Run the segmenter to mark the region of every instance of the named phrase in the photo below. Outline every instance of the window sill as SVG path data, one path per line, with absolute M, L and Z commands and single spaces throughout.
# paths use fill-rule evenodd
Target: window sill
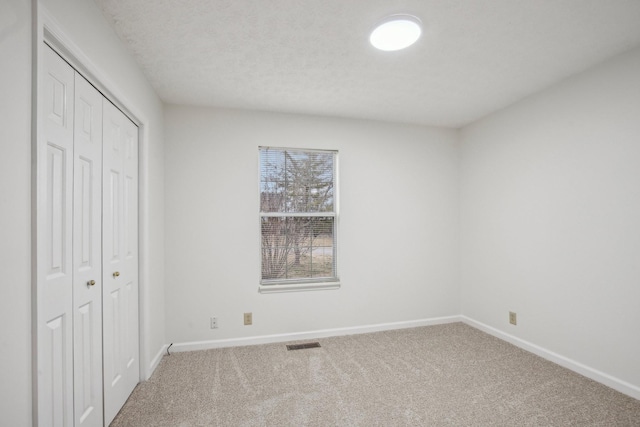
M 334 290 L 340 288 L 340 281 L 335 282 L 313 283 L 287 284 L 259 285 L 259 293 L 272 293 L 295 292 L 306 291 L 329 290 Z

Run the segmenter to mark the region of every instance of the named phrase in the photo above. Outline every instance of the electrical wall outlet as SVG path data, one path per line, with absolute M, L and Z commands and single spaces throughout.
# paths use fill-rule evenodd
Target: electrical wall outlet
M 218 327 L 218 319 L 215 317 L 211 317 L 210 320 L 210 328 L 213 329 L 217 329 Z
M 248 313 L 244 313 L 244 325 L 252 325 L 252 313 L 250 312 Z
M 509 323 L 513 325 L 517 325 L 517 315 L 515 312 L 511 312 L 510 310 L 509 315 Z

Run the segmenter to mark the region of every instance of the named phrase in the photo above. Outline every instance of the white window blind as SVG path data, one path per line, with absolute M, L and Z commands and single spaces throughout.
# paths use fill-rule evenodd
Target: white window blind
M 336 253 L 337 249 L 336 230 L 336 151 L 329 151 L 260 147 L 260 209 L 261 231 L 261 285 L 337 282 Z

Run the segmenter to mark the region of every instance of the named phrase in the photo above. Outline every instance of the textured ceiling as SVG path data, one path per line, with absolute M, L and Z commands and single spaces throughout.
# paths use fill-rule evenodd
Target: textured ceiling
M 121 39 L 127 44 L 161 98 L 168 103 L 212 106 L 382 120 L 454 127 L 462 126 L 617 54 L 640 45 L 640 0 L 226 0 L 96 0 Z M 391 13 L 409 13 L 417 16 L 424 22 L 424 35 L 416 44 L 402 52 L 378 52 L 368 44 L 368 36 L 375 23 Z

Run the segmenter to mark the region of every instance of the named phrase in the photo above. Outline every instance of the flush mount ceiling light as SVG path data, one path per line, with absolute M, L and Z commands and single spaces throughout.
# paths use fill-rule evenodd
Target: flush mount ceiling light
M 422 32 L 421 25 L 421 21 L 415 16 L 404 14 L 396 14 L 385 18 L 373 31 L 370 36 L 370 43 L 378 49 L 385 51 L 393 51 L 403 49 L 415 43 L 419 38 Z

